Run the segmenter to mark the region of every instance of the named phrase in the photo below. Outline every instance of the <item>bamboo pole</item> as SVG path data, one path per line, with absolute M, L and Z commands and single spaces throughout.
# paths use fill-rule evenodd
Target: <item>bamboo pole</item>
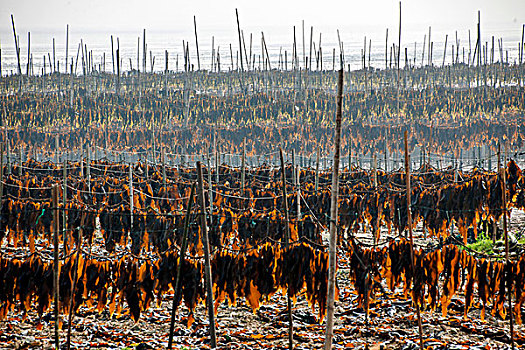
M 31 55 L 30 50 L 30 44 L 31 40 L 30 39 L 30 32 L 28 32 L 28 48 L 27 53 L 28 57 L 27 59 L 26 74 L 29 78 L 30 75 L 30 59 Z
M 165 67 L 164 78 L 165 76 L 164 83 L 164 96 L 166 97 L 168 94 L 168 79 L 169 63 L 169 59 L 168 52 L 169 51 L 165 50 Z
M 244 35 L 244 31 L 242 30 L 241 30 L 242 48 L 242 50 L 244 53 L 246 68 L 247 71 L 251 70 L 250 69 L 250 65 L 248 57 Z M 242 51 L 241 54 L 242 56 Z M 250 39 L 251 41 L 251 38 Z
M 402 20 L 401 13 L 401 1 L 399 1 L 399 35 L 398 39 L 397 58 L 397 119 L 399 123 L 400 117 L 400 104 L 399 99 L 400 95 L 399 91 L 400 87 L 400 57 L 401 45 L 400 47 L 401 41 L 401 18 Z
M 117 69 L 117 83 L 116 92 L 118 96 L 120 89 L 120 57 L 119 48 L 117 48 L 116 51 L 116 63 Z
M 443 60 L 442 65 L 444 68 L 446 56 L 447 45 L 448 39 L 448 34 L 446 34 L 444 49 Z
M 12 28 L 14 37 L 15 45 L 15 49 L 17 56 L 17 62 L 18 74 L 21 75 L 21 69 L 20 56 L 19 45 L 14 22 L 14 18 L 12 14 L 11 13 Z
M 198 68 L 199 72 L 201 68 L 200 65 L 200 58 L 198 42 L 197 31 L 196 20 L 196 16 L 194 16 L 194 28 L 195 38 L 196 46 L 197 58 Z
M 306 63 L 305 46 L 305 37 L 304 24 L 304 20 L 302 20 L 302 36 L 303 60 L 303 68 L 306 68 Z
M 65 58 L 65 73 L 67 74 L 68 55 L 69 41 L 69 24 L 67 24 L 66 27 L 66 41 Z
M 322 36 L 320 32 L 319 35 L 319 52 L 320 70 L 322 74 L 323 68 L 323 59 L 321 43 Z M 322 79 L 322 75 L 321 73 L 321 77 Z
M 165 159 L 165 150 L 164 146 L 162 146 L 161 150 L 161 154 L 162 172 L 162 177 L 164 190 L 166 190 L 167 184 L 166 168 Z
M 252 33 L 250 33 L 249 53 L 250 61 L 251 61 L 252 53 L 252 37 Z M 251 69 L 252 70 L 254 70 L 255 64 L 255 57 L 252 64 L 251 62 Z M 250 62 L 247 62 L 248 68 L 249 70 L 250 68 Z
M 311 72 L 312 68 L 312 56 L 313 38 L 313 26 L 311 26 L 310 41 L 309 58 L 309 69 Z
M 14 37 L 15 45 L 15 49 L 17 57 L 17 64 L 19 79 L 19 86 L 18 90 L 20 94 L 22 87 L 22 76 L 20 58 L 20 52 L 18 38 L 16 32 L 15 26 L 14 19 L 13 15 L 11 13 L 12 28 Z
M 336 119 L 335 142 L 335 150 L 333 168 L 331 194 L 330 225 L 329 256 L 328 276 L 327 307 L 327 312 L 326 329 L 324 347 L 325 350 L 331 350 L 332 346 L 335 307 L 336 271 L 337 249 L 337 227 L 338 205 L 339 183 L 339 166 L 340 148 L 341 130 L 342 108 L 343 74 L 343 68 L 338 72 L 338 78 Z
M 10 157 L 10 145 L 9 140 L 7 134 L 7 129 L 8 128 L 4 129 L 6 132 L 6 145 L 5 143 L 6 150 L 6 154 L 7 170 L 6 174 L 8 175 L 12 173 L 12 165 Z
M 216 183 L 219 184 L 220 176 L 220 159 L 219 147 L 217 143 L 217 135 L 216 133 L 215 140 L 215 161 L 216 179 Z
M 91 148 L 88 144 L 87 150 L 86 173 L 88 184 L 89 187 L 91 187 L 91 175 L 90 177 L 91 170 L 91 166 L 90 168 L 91 162 Z
M 58 168 L 59 165 L 59 135 L 57 134 L 55 134 L 55 163 Z
M 59 244 L 58 239 L 59 223 L 58 194 L 59 190 L 57 184 L 55 184 L 52 189 L 52 195 L 53 221 L 53 262 L 54 274 L 53 278 L 54 284 L 53 283 L 54 297 L 54 337 L 55 349 L 60 349 L 59 334 L 59 303 L 60 305 L 59 296 Z
M 285 214 L 285 246 L 288 250 L 290 241 L 290 231 L 289 222 L 290 224 L 288 205 L 287 197 L 286 180 L 286 176 L 282 148 L 280 148 L 279 151 L 281 167 L 281 175 L 283 194 L 283 202 Z M 288 346 L 289 350 L 293 350 L 293 327 L 292 306 L 290 292 L 290 288 L 287 288 L 287 298 L 288 328 Z
M 502 200 L 503 222 L 503 229 L 505 237 L 505 262 L 506 274 L 513 273 L 508 269 L 510 264 L 509 255 L 509 244 L 507 222 L 507 192 L 506 180 L 507 160 L 506 158 L 508 146 L 505 143 L 505 153 L 504 166 L 501 170 L 500 176 L 502 176 Z M 509 306 L 510 337 L 511 343 L 511 348 L 514 349 L 514 322 L 512 302 L 512 283 L 508 284 L 507 282 L 507 294 Z M 506 278 L 509 278 L 508 274 Z
M 114 48 L 113 35 L 111 35 L 111 48 L 112 66 L 112 73 L 115 74 L 115 57 Z M 77 52 L 77 59 L 78 57 L 78 50 Z
M 269 56 L 263 32 L 261 32 L 262 36 L 262 43 L 264 50 L 264 52 L 263 52 L 266 56 L 267 58 L 268 70 L 271 70 L 270 56 Z
M 73 270 L 73 283 L 71 291 L 69 305 L 68 326 L 66 344 L 67 350 L 70 350 L 71 336 L 71 331 L 73 319 L 75 304 L 75 293 L 78 275 L 78 270 L 79 258 L 81 254 L 81 250 L 83 230 L 85 222 L 86 213 L 85 212 L 82 214 L 81 221 L 78 239 L 76 248 L 77 248 L 74 267 Z
M 352 144 L 351 135 L 349 135 L 349 145 L 348 164 L 349 173 L 351 173 L 352 169 Z
M 427 65 L 430 66 L 431 64 L 431 26 L 429 26 L 428 44 L 428 60 Z
M 375 153 L 373 156 L 372 164 L 373 180 L 373 185 L 374 189 L 377 189 L 377 157 Z
M 424 40 L 422 48 L 422 52 L 421 67 L 425 66 L 424 65 L 425 48 L 426 46 L 426 33 L 424 36 Z
M 386 30 L 385 48 L 385 70 L 388 69 L 388 27 Z
M 197 163 L 198 183 L 201 224 L 201 231 L 203 240 L 202 244 L 203 244 L 205 259 L 205 265 L 206 295 L 209 323 L 209 327 L 211 348 L 217 348 L 216 339 L 215 322 L 214 307 L 211 270 L 210 257 L 210 251 L 208 237 L 208 231 L 206 219 L 203 176 L 202 171 L 202 166 L 199 160 Z
M 73 106 L 74 91 L 73 86 L 73 58 L 71 58 L 70 73 L 70 108 L 74 107 Z
M 241 193 L 244 194 L 245 190 L 245 159 L 246 145 L 246 141 L 244 137 L 243 142 L 243 144 L 241 164 Z
M 4 166 L 4 142 L 0 143 L 0 208 L 2 207 L 3 203 L 3 184 Z
M 243 59 L 242 50 L 242 45 L 241 32 L 240 28 L 238 12 L 237 8 L 235 9 L 237 24 L 238 34 L 239 48 L 239 52 L 242 54 L 240 55 L 241 71 L 245 70 L 244 69 Z
M 185 252 L 187 248 L 187 238 L 189 229 L 191 213 L 194 200 L 195 188 L 195 182 L 193 182 L 191 186 L 190 196 L 188 200 L 184 225 L 184 229 L 180 249 L 179 260 L 177 266 L 176 276 L 174 290 L 174 300 L 173 298 L 171 317 L 169 335 L 168 345 L 167 349 L 169 350 L 172 348 L 175 317 L 177 311 L 178 305 L 178 299 L 180 298 L 180 294 L 179 290 L 181 273 L 182 269 L 181 268 L 185 258 Z
M 209 198 L 210 205 L 209 208 L 210 221 L 210 225 L 213 225 L 214 220 L 213 219 L 213 206 L 214 208 L 213 200 L 214 196 L 213 195 L 212 172 L 212 166 L 210 158 L 210 154 L 208 154 L 207 159 L 208 180 Z
M 524 55 L 525 44 L 524 40 L 525 36 L 525 24 L 523 24 L 522 27 L 522 34 L 520 44 L 521 54 L 519 64 L 519 69 L 521 73 L 520 76 L 520 83 L 519 85 L 521 86 L 523 82 L 523 71 L 522 67 Z M 507 54 L 508 56 L 508 51 Z
M 19 163 L 18 174 L 21 178 L 23 174 L 23 152 L 22 147 L 19 147 Z
M 388 155 L 387 138 L 387 133 L 385 130 L 385 134 L 384 151 L 384 171 L 387 172 L 388 172 Z
M 62 191 L 63 195 L 62 194 L 63 204 L 63 211 L 62 215 L 63 219 L 63 246 L 64 256 L 68 253 L 67 244 L 67 213 L 66 209 L 67 197 L 67 162 L 65 157 L 64 156 L 63 163 L 63 187 Z
M 411 254 L 410 255 L 413 280 L 413 284 L 415 287 L 416 272 L 415 268 L 414 253 L 414 248 L 412 226 L 411 196 L 410 166 L 410 156 L 408 150 L 408 142 L 407 129 L 404 133 L 405 157 L 405 166 L 407 197 L 407 207 L 408 227 L 410 239 Z M 420 310 L 419 301 L 419 294 L 417 290 L 413 290 L 413 301 L 416 307 L 418 323 L 420 345 L 420 349 L 423 350 L 424 349 L 423 338 L 423 331 L 422 327 Z
M 297 225 L 299 225 L 299 221 L 300 223 L 302 217 L 301 212 L 301 200 L 300 202 L 301 194 L 301 188 L 300 177 L 301 167 L 299 163 L 296 167 L 296 173 L 295 171 L 296 177 L 295 183 L 296 187 L 296 191 L 297 211 Z
M 477 32 L 478 37 L 477 38 L 477 51 L 478 55 L 477 60 L 478 65 L 477 74 L 478 72 L 477 79 L 477 86 L 479 87 L 480 82 L 481 66 L 481 44 L 480 17 L 480 11 L 478 11 L 478 15 Z
M 316 162 L 315 179 L 315 192 L 317 193 L 319 185 L 319 175 L 320 157 L 320 149 L 318 146 L 317 148 Z
M 134 202 L 134 195 L 133 182 L 133 178 L 132 163 L 129 163 L 128 167 L 129 171 L 128 175 L 129 185 L 129 191 L 130 211 L 130 224 L 132 228 L 133 226 L 133 222 Z
M 146 73 L 147 50 L 146 39 L 146 30 L 144 27 L 143 32 L 143 57 L 142 64 L 143 68 L 141 72 Z M 136 68 L 139 69 L 139 67 Z
M 52 43 L 53 60 L 53 69 L 52 73 L 55 73 L 56 71 L 56 62 L 55 45 L 55 38 L 53 38 Z
M 84 180 L 84 147 L 82 142 L 80 145 L 80 175 L 82 180 Z

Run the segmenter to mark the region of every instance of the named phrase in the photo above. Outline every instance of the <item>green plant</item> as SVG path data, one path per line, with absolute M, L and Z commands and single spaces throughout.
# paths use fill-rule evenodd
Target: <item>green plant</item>
M 494 245 L 491 238 L 484 237 L 483 236 L 475 242 L 467 245 L 468 248 L 481 253 L 488 254 L 493 254 L 494 252 Z

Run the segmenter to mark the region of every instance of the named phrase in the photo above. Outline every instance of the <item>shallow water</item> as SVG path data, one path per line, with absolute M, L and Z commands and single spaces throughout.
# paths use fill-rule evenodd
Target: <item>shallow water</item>
M 118 37 L 123 72 L 137 67 L 137 44 L 140 36 L 139 48 L 140 52 L 139 65 L 142 72 L 143 55 L 142 29 L 112 33 L 104 31 L 80 31 L 70 25 L 68 57 L 69 66 L 72 58 L 78 75 L 82 73 L 82 53 L 78 51 L 81 38 L 87 52 L 92 51 L 93 59 L 97 70 L 113 71 L 111 48 L 111 34 L 114 40 L 114 50 L 116 50 Z M 153 70 L 162 72 L 165 68 L 165 49 L 169 54 L 169 71 L 180 71 L 184 69 L 183 40 L 189 42 L 190 62 L 196 70 L 198 65 L 193 28 L 182 31 L 146 31 L 147 52 L 146 65 L 148 72 L 152 69 L 150 60 L 155 59 Z M 362 65 L 362 52 L 366 35 L 366 64 L 376 68 L 385 68 L 385 41 L 386 27 L 371 27 L 341 28 L 339 32 L 343 44 L 345 69 L 360 69 Z M 239 43 L 236 28 L 215 27 L 198 29 L 200 62 L 201 69 L 210 69 L 212 62 L 212 36 L 214 36 L 214 50 L 220 54 L 221 70 L 232 69 L 232 56 L 234 69 L 241 65 L 237 54 Z M 49 71 L 49 59 L 53 60 L 53 37 L 55 40 L 55 66 L 60 66 L 60 71 L 64 72 L 66 30 L 31 31 L 31 54 L 33 58 L 33 73 L 41 74 L 45 56 L 47 74 Z M 501 61 L 498 38 L 503 38 L 503 62 L 507 59 L 512 63 L 518 59 L 518 43 L 521 39 L 522 24 L 513 23 L 496 28 L 482 28 L 482 44 L 488 43 L 489 58 L 494 35 L 494 61 Z M 280 55 L 284 61 L 286 51 L 288 69 L 292 68 L 293 33 L 293 25 L 264 28 L 264 35 L 272 68 L 277 68 Z M 408 28 L 402 31 L 401 67 L 405 64 L 404 48 L 407 48 L 407 58 L 413 64 L 420 65 L 428 60 L 428 27 L 419 27 L 414 29 Z M 431 36 L 433 44 L 433 64 L 438 65 L 443 64 L 445 36 L 448 35 L 445 64 L 452 63 L 452 45 L 456 46 L 455 28 L 443 28 L 433 25 Z M 337 29 L 328 26 L 322 29 L 321 41 L 323 69 L 332 69 L 335 48 L 335 65 L 339 66 L 339 45 L 337 37 Z M 16 73 L 17 67 L 12 33 L 4 29 L 1 33 L 1 69 L 2 75 Z M 255 68 L 259 67 L 260 58 L 262 54 L 261 37 L 261 28 L 245 26 L 244 33 L 244 41 L 248 55 L 250 51 L 250 33 L 252 33 L 251 51 L 255 58 Z M 304 55 L 301 23 L 296 26 L 297 55 L 300 67 L 305 68 L 305 58 L 310 55 L 310 39 L 311 27 L 305 24 Z M 22 74 L 27 72 L 28 42 L 27 32 L 18 31 Z M 468 60 L 469 46 L 469 30 L 465 28 L 457 31 L 460 46 L 459 61 Z M 390 61 L 390 48 L 398 39 L 398 30 L 390 27 L 388 35 L 389 45 L 387 55 Z M 470 30 L 470 51 L 474 51 L 476 38 L 475 23 Z M 320 32 L 314 27 L 312 44 L 318 49 Z M 313 54 L 312 65 L 313 69 L 320 68 Z M 422 61 L 424 39 L 426 35 L 425 57 Z M 371 39 L 371 56 L 367 55 Z M 243 64 L 246 68 L 246 60 L 243 56 Z M 230 43 L 233 47 L 230 55 Z

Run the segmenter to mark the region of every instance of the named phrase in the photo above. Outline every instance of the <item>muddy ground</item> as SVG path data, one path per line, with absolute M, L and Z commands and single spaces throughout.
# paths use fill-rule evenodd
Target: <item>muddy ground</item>
M 372 303 L 369 319 L 366 321 L 364 310 L 357 307 L 355 290 L 349 282 L 348 270 L 342 258 L 338 273 L 340 300 L 336 303 L 334 348 L 383 349 L 415 349 L 419 343 L 416 311 L 400 291 L 392 292 L 385 287 L 385 293 L 379 293 Z M 159 308 L 153 307 L 143 314 L 136 324 L 125 310 L 123 315 L 110 317 L 107 308 L 100 315 L 82 307 L 73 322 L 71 347 L 78 349 L 158 349 L 167 347 L 172 297 L 167 296 Z M 278 293 L 260 307 L 255 313 L 241 300 L 236 307 L 220 306 L 216 317 L 218 349 L 287 349 L 288 322 L 285 297 Z M 441 317 L 441 311 L 431 312 L 422 312 L 422 317 L 425 347 L 433 349 L 500 349 L 509 348 L 509 321 L 492 316 L 488 307 L 485 322 L 480 321 L 478 304 L 476 303 L 469 313 L 470 320 L 463 317 L 463 296 L 459 293 L 450 304 L 447 317 Z M 32 312 L 24 319 L 11 313 L 7 320 L 0 322 L 0 349 L 53 349 L 53 317 L 50 311 L 44 315 L 42 327 L 37 327 L 38 317 Z M 325 325 L 318 322 L 317 311 L 312 312 L 302 295 L 293 308 L 295 349 L 317 349 L 323 346 Z M 174 349 L 209 349 L 208 328 L 205 306 L 200 304 L 195 313 L 195 321 L 190 327 L 186 327 L 188 310 L 181 306 L 177 317 L 174 335 Z M 522 212 L 515 212 L 510 227 L 517 237 L 525 228 L 525 219 Z M 525 326 L 514 325 L 518 347 L 525 347 Z M 429 240 L 424 238 L 422 230 L 416 230 L 415 234 L 416 244 L 427 245 Z M 65 346 L 67 324 L 65 315 L 60 343 Z M 361 235 L 360 240 L 367 241 L 367 235 Z M 4 243 L 3 252 L 11 250 Z

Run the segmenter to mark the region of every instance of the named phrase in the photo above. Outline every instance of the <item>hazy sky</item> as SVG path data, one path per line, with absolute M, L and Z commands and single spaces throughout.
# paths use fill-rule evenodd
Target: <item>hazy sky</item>
M 10 34 L 10 14 L 14 14 L 17 27 L 22 32 L 44 30 L 61 30 L 67 23 L 78 30 L 99 30 L 104 31 L 149 29 L 175 31 L 192 29 L 193 15 L 197 16 L 199 29 L 235 30 L 235 8 L 239 9 L 241 25 L 246 28 L 250 26 L 269 28 L 273 26 L 281 26 L 290 27 L 304 19 L 309 24 L 317 27 L 331 26 L 340 28 L 374 26 L 393 27 L 397 26 L 399 1 L 395 0 L 364 0 L 354 1 L 346 0 L 300 1 L 278 0 L 252 1 L 219 0 L 213 1 L 191 0 L 182 1 L 149 0 L 2 0 L 0 11 L 0 32 L 3 43 Z M 403 10 L 403 24 L 405 29 L 433 26 L 440 26 L 457 29 L 474 26 L 476 22 L 477 10 L 481 10 L 483 24 L 489 28 L 493 26 L 514 26 L 519 29 L 525 21 L 525 0 L 406 0 L 402 2 Z
M 301 39 L 301 20 L 305 21 L 305 37 L 309 38 L 310 26 L 314 26 L 314 38 L 318 38 L 321 32 L 323 45 L 327 47 L 325 54 L 337 45 L 336 29 L 340 29 L 342 41 L 347 49 L 355 55 L 354 59 L 359 62 L 359 52 L 365 35 L 373 42 L 374 53 L 383 52 L 385 29 L 389 27 L 389 43 L 397 42 L 399 7 L 399 0 L 332 0 L 310 1 L 271 0 L 257 1 L 219 0 L 213 1 L 191 0 L 181 1 L 147 0 L 0 0 L 0 40 L 5 70 L 14 68 L 14 45 L 10 15 L 14 15 L 16 27 L 21 43 L 21 51 L 25 52 L 27 45 L 27 32 L 31 31 L 31 47 L 35 54 L 36 63 L 50 50 L 52 38 L 56 38 L 58 54 L 63 55 L 66 23 L 70 26 L 70 50 L 74 51 L 81 38 L 100 55 L 109 49 L 109 36 L 113 35 L 120 38 L 120 44 L 127 56 L 132 57 L 143 28 L 147 30 L 148 44 L 154 55 L 163 56 L 164 47 L 173 52 L 185 39 L 194 44 L 192 16 L 196 15 L 201 52 L 211 51 L 211 38 L 215 35 L 215 47 L 220 46 L 224 54 L 230 43 L 237 47 L 236 7 L 239 12 L 241 27 L 248 37 L 251 32 L 254 36 L 254 47 L 260 46 L 260 34 L 263 30 L 270 50 L 277 54 L 281 45 L 289 49 L 293 38 L 292 28 L 296 25 L 298 45 Z M 511 57 L 517 56 L 517 43 L 521 38 L 522 26 L 525 22 L 525 0 L 403 0 L 402 5 L 402 46 L 406 47 L 417 41 L 420 45 L 430 25 L 437 55 L 442 52 L 441 46 L 447 34 L 451 46 L 456 29 L 463 48 L 467 45 L 469 29 L 474 41 L 477 19 L 477 10 L 481 11 L 483 41 L 490 42 L 492 35 L 505 38 L 504 48 L 509 50 Z

